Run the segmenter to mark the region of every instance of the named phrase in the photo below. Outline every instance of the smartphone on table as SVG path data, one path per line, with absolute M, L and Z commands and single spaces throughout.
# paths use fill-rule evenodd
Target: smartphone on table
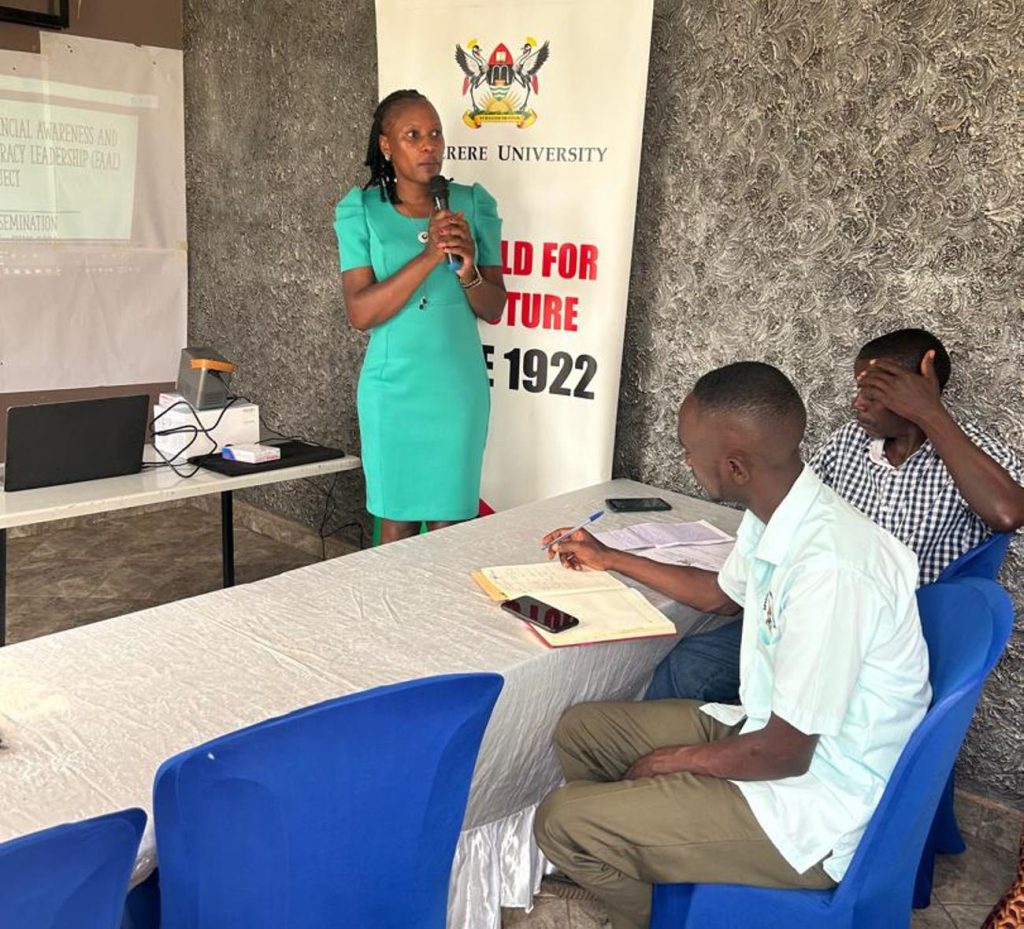
M 627 513 L 632 512 L 650 512 L 671 510 L 671 505 L 661 498 L 653 497 L 630 497 L 626 498 L 609 498 L 604 501 L 609 509 L 615 512 Z
M 574 616 L 532 597 L 524 596 L 512 599 L 501 602 L 501 608 L 553 634 L 565 631 L 579 625 L 579 620 Z

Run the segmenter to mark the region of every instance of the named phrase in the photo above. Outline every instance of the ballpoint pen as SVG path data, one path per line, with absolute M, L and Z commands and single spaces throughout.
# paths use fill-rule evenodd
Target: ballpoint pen
M 603 509 L 592 514 L 584 520 L 555 539 L 543 546 L 545 551 L 550 550 L 552 546 L 568 539 L 576 532 L 597 520 L 605 513 Z

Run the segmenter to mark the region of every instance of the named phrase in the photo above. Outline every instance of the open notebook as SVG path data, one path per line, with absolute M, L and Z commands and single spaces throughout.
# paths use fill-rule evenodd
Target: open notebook
M 639 592 L 623 583 L 608 572 L 567 570 L 557 562 L 484 568 L 471 575 L 492 600 L 500 601 L 528 595 L 578 618 L 579 626 L 553 634 L 533 624 L 527 624 L 548 646 L 557 647 L 639 638 L 676 635 L 676 627 Z

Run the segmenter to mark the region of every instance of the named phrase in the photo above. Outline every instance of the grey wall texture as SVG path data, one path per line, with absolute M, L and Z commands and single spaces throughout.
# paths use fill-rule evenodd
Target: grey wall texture
M 220 0 L 190 0 L 184 5 L 186 154 L 190 295 L 189 342 L 214 346 L 240 366 L 231 386 L 259 403 L 267 426 L 350 451 L 358 452 L 355 388 L 366 338 L 347 325 L 342 302 L 333 216 L 335 203 L 351 185 L 362 181 L 366 139 L 376 101 L 376 55 L 373 0 L 320 3 L 296 0 L 241 4 Z M 323 517 L 328 478 L 312 482 L 293 481 L 246 493 L 252 502 L 318 527 Z M 363 516 L 364 494 L 359 472 L 339 476 L 335 490 L 340 505 L 327 530 Z
M 861 342 L 893 328 L 919 324 L 942 336 L 955 360 L 947 402 L 1024 450 L 1024 338 L 1021 271 L 1022 159 L 1020 9 L 1015 0 L 838 0 L 757 2 L 656 0 L 645 133 L 616 449 L 616 474 L 697 493 L 677 448 L 674 411 L 689 385 L 706 369 L 745 357 L 766 360 L 789 372 L 809 403 L 808 452 L 847 419 L 853 390 L 852 360 Z M 281 428 L 357 449 L 354 388 L 365 340 L 344 322 L 330 215 L 337 197 L 364 176 L 361 163 L 376 85 L 373 4 L 367 0 L 333 4 L 286 2 L 239 7 L 222 0 L 184 0 L 192 340 L 218 345 L 242 365 L 237 386 L 253 395 Z M 1024 704 L 1019 683 L 1024 664 L 1024 628 L 1020 625 L 986 692 L 960 764 L 961 784 L 1024 807 Z M 316 525 L 322 498 L 304 485 L 285 485 L 260 493 L 256 502 Z M 1004 575 L 1024 615 L 1024 563 L 1014 552 Z M 358 478 L 345 478 L 338 496 L 346 515 L 363 507 Z

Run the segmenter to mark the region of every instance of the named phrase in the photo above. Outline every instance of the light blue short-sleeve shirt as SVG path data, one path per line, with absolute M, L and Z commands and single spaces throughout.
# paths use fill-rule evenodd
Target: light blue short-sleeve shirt
M 916 605 L 918 566 L 914 553 L 843 500 L 806 467 L 766 525 L 748 510 L 739 528 L 735 547 L 717 579 L 722 590 L 744 610 L 740 657 L 740 706 L 706 704 L 701 710 L 728 725 L 744 721 L 742 732 L 761 730 L 773 713 L 804 733 L 820 736 L 809 770 L 804 775 L 771 781 L 734 781 L 765 832 L 799 874 L 826 858 L 823 869 L 836 881 L 841 880 L 904 747 L 930 703 L 927 650 Z

